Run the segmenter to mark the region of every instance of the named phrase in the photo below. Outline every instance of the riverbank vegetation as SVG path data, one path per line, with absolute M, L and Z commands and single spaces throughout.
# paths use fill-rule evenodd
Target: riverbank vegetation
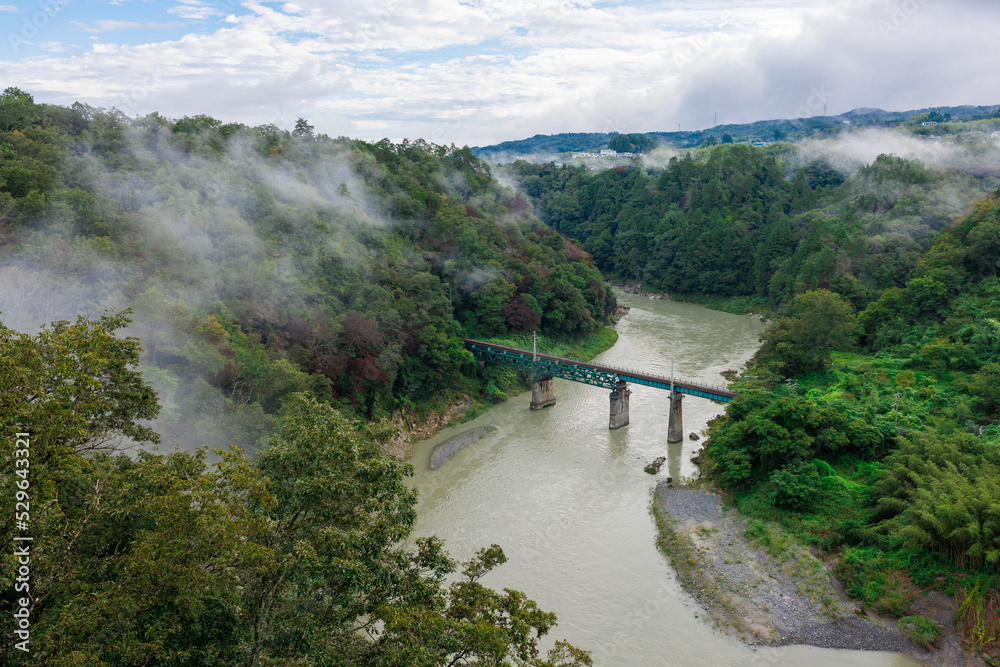
M 1000 253 L 1000 206 L 995 195 L 977 202 L 971 215 L 944 229 L 915 265 L 902 287 L 886 289 L 856 316 L 844 297 L 821 289 L 796 296 L 766 330 L 754 364 L 732 385 L 741 392 L 710 430 L 711 437 L 703 455 L 705 474 L 732 495 L 742 512 L 779 522 L 835 557 L 838 574 L 853 595 L 874 610 L 906 617 L 925 591 L 934 590 L 955 597 L 956 626 L 969 647 L 995 659 L 1000 632 L 1000 398 L 1000 282 L 996 269 Z

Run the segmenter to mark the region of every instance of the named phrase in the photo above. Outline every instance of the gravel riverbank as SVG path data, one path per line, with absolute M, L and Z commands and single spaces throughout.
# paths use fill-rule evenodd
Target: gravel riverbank
M 780 532 L 760 522 L 750 521 L 733 510 L 722 508 L 717 495 L 705 490 L 689 487 L 670 487 L 662 481 L 656 488 L 655 506 L 661 535 L 660 546 L 670 559 L 681 583 L 716 620 L 719 627 L 749 644 L 774 646 L 800 644 L 831 648 L 918 653 L 925 651 L 900 635 L 897 627 L 884 625 L 859 614 L 856 606 L 843 595 L 838 584 L 821 562 Z
M 496 429 L 492 425 L 470 429 L 436 446 L 431 454 L 428 466 L 431 470 L 436 470 L 446 463 L 454 454 L 477 441 L 484 435 Z

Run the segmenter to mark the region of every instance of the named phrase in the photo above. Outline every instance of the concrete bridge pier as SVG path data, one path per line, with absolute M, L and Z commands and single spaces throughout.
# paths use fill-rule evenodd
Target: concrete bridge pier
M 548 375 L 535 375 L 533 379 L 532 388 L 532 399 L 530 406 L 530 410 L 539 410 L 556 404 L 556 400 L 553 389 L 553 377 Z
M 627 387 L 627 382 L 619 379 L 616 383 L 615 388 L 610 395 L 610 410 L 609 429 L 614 430 L 629 425 L 629 396 L 632 392 Z
M 681 403 L 684 395 L 676 391 L 671 391 L 667 439 L 668 443 L 677 443 L 683 441 L 683 431 L 682 410 Z

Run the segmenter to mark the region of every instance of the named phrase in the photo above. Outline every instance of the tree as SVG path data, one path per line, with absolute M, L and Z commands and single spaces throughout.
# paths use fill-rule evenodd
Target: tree
M 156 394 L 133 367 L 139 365 L 140 343 L 135 337 L 118 338 L 114 333 L 131 323 L 128 310 L 118 313 L 107 312 L 95 320 L 80 316 L 74 324 L 62 319 L 34 335 L 17 332 L 0 324 L 0 382 L 5 389 L 0 394 L 0 413 L 10 417 L 7 430 L 31 432 L 33 440 L 33 465 L 57 459 L 67 454 L 100 451 L 111 452 L 128 443 L 157 443 L 160 437 L 152 430 L 135 422 L 155 418 L 159 411 Z M 5 447 L 12 439 L 4 438 Z
M 507 560 L 497 545 L 484 550 L 464 567 L 465 579 L 443 591 L 442 581 L 455 567 L 436 538 L 421 539 L 415 552 L 403 545 L 414 524 L 416 492 L 404 482 L 412 467 L 385 456 L 378 445 L 390 434 L 385 425 L 356 426 L 330 407 L 300 394 L 290 405 L 281 432 L 261 454 L 257 464 L 262 476 L 270 480 L 271 497 L 256 509 L 266 515 L 269 528 L 261 543 L 272 555 L 269 566 L 261 569 L 247 586 L 245 625 L 253 631 L 246 650 L 246 664 L 289 664 L 306 656 L 326 656 L 327 665 L 390 665 L 505 664 L 506 656 L 541 666 L 535 641 L 555 624 L 555 615 L 540 611 L 534 602 L 515 590 L 498 593 L 479 585 L 478 578 Z
M 977 397 L 977 406 L 986 414 L 993 414 L 1000 411 L 1000 364 L 994 363 L 986 363 L 969 379 L 969 389 L 972 394 Z
M 980 221 L 968 232 L 968 256 L 972 263 L 979 271 L 982 276 L 990 275 L 995 276 L 1000 272 L 1000 215 L 995 209 L 993 214 Z
M 761 336 L 763 345 L 757 354 L 757 359 L 775 367 L 779 371 L 789 375 L 799 375 L 823 369 L 830 360 L 830 353 L 834 350 L 848 350 L 856 344 L 855 319 L 850 307 L 839 295 L 824 289 L 820 289 L 797 295 L 790 304 L 789 315 L 771 322 Z
M 9 132 L 16 130 L 22 130 L 37 122 L 40 117 L 39 109 L 35 104 L 31 95 L 15 87 L 7 87 L 0 96 L 0 131 Z
M 314 128 L 305 118 L 298 118 L 295 123 L 295 126 L 292 134 L 297 137 L 309 138 L 310 140 L 314 135 Z
M 229 452 L 212 472 L 207 469 L 204 453 L 160 455 L 141 452 L 134 459 L 123 455 L 79 457 L 60 471 L 60 494 L 35 518 L 32 590 L 32 639 L 30 656 L 18 664 L 70 667 L 101 664 L 242 665 L 251 629 L 243 620 L 245 587 L 252 572 L 269 567 L 273 555 L 253 539 L 266 531 L 266 517 L 251 510 L 269 498 L 261 476 L 239 453 Z

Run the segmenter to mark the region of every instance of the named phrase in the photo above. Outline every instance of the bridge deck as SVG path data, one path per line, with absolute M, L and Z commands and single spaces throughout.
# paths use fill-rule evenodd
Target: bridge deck
M 670 378 L 606 365 L 596 364 L 538 353 L 536 362 L 530 351 L 466 338 L 465 345 L 477 359 L 485 362 L 508 366 L 541 374 L 550 375 L 614 390 L 616 381 L 620 380 L 667 390 L 672 388 L 679 393 L 693 395 L 718 401 L 727 402 L 736 396 L 736 392 L 720 387 L 674 379 L 672 383 Z

